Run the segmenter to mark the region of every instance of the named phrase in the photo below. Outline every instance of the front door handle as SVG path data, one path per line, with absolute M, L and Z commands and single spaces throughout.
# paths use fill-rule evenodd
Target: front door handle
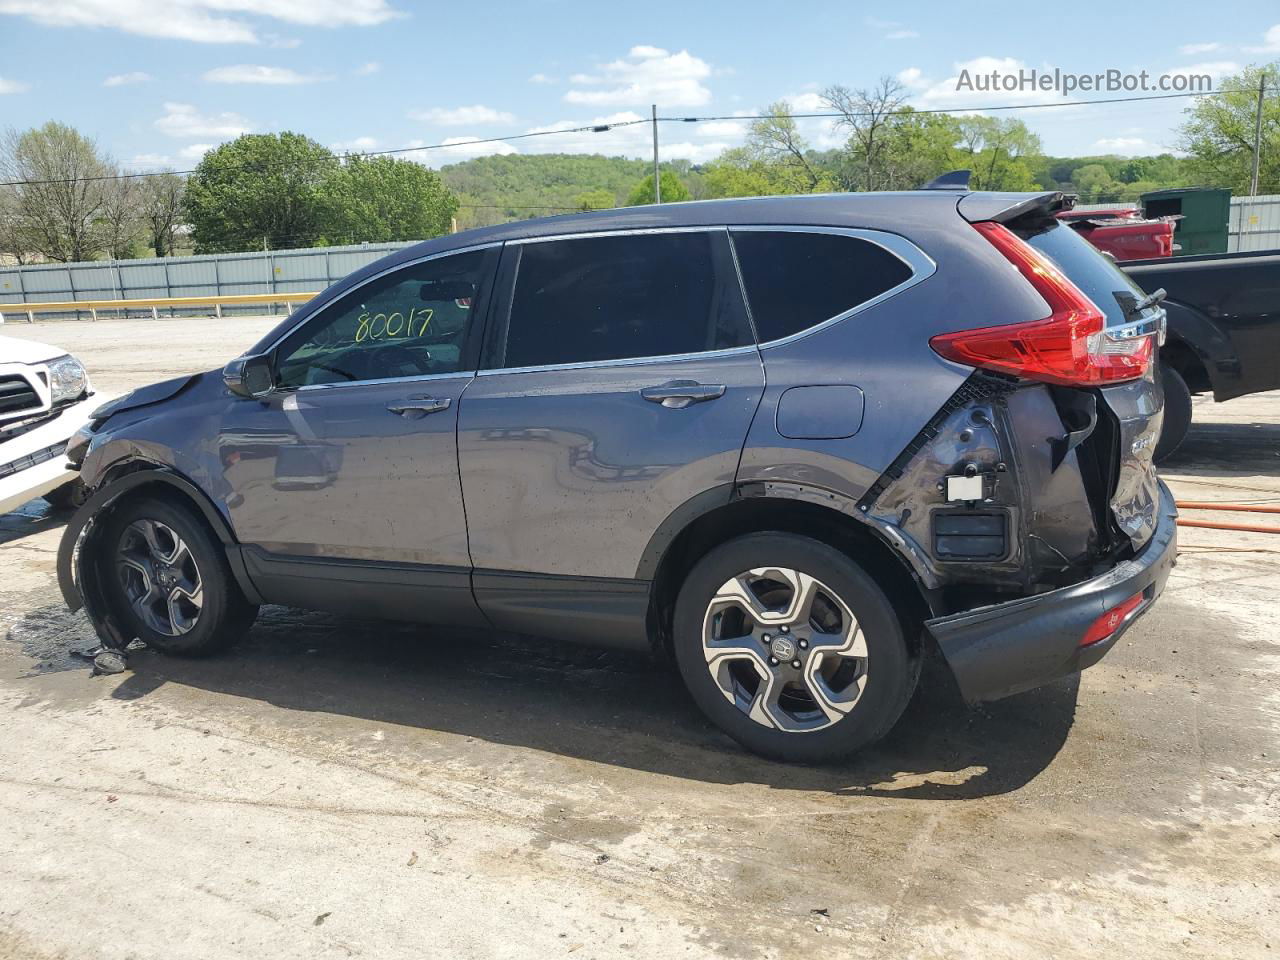
M 657 386 L 645 388 L 640 391 L 642 398 L 650 402 L 659 403 L 668 409 L 682 409 L 694 404 L 717 399 L 725 393 L 726 387 L 722 384 L 704 384 L 688 380 L 676 380 Z
M 434 398 L 426 396 L 419 396 L 393 402 L 387 404 L 387 411 L 409 418 L 419 418 L 448 409 L 452 403 L 450 398 Z

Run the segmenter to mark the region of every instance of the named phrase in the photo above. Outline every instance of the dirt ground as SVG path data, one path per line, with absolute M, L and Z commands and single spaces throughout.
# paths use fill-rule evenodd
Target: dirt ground
M 125 675 L 95 679 L 71 651 L 93 644 L 87 622 L 64 611 L 53 576 L 61 522 L 36 501 L 0 520 L 0 957 L 43 958 L 614 957 L 1162 957 L 1262 958 L 1280 956 L 1280 537 L 1183 528 L 1181 558 L 1165 596 L 1102 663 L 1082 676 L 972 711 L 942 698 L 918 698 L 888 740 L 847 766 L 820 770 L 775 765 L 750 757 L 703 721 L 672 674 L 643 660 L 507 635 L 472 636 L 267 607 L 246 643 L 221 659 L 189 662 L 142 652 Z M 185 371 L 218 366 L 256 340 L 271 320 L 7 324 L 1 332 L 56 343 L 84 358 L 99 388 L 115 392 Z M 1197 406 L 1194 431 L 1166 474 L 1181 499 L 1280 502 L 1280 393 Z M 1216 514 L 1219 519 L 1280 525 L 1280 517 Z

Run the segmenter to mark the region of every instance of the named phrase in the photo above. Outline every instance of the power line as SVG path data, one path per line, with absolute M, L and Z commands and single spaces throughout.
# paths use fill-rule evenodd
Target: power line
M 340 160 L 396 155 L 463 146 L 467 147 L 566 134 L 601 133 L 645 123 L 658 122 L 698 123 L 715 121 L 772 119 L 772 114 L 720 115 L 681 117 L 672 116 L 619 121 L 560 129 L 531 131 L 526 133 L 477 139 L 345 154 L 341 156 L 318 158 L 312 161 L 279 161 L 266 166 L 280 166 L 335 162 Z M 835 119 L 864 116 L 891 117 L 917 115 L 939 115 L 1097 105 L 1219 95 L 1233 91 L 1219 90 L 1202 93 L 1180 93 L 1029 104 L 999 105 L 920 109 L 909 108 L 881 113 L 867 111 L 846 113 L 832 112 L 793 113 L 788 116 L 794 119 Z M 165 175 L 190 175 L 196 171 L 195 170 L 134 172 L 85 177 L 0 181 L 0 186 L 33 186 L 135 179 Z M 262 165 L 241 165 L 242 170 L 262 170 Z
M 827 112 L 795 113 L 787 114 L 791 119 L 838 119 L 848 117 L 887 117 L 929 114 L 950 114 L 1052 108 L 1088 105 L 1095 105 L 1220 95 L 1236 91 L 1219 90 L 1197 93 L 1176 93 L 1088 100 L 1064 101 L 1028 104 L 975 106 L 925 109 L 907 108 L 893 111 Z M 683 117 L 657 117 L 658 122 L 694 122 L 773 119 L 777 114 L 756 114 Z
M 600 133 L 651 121 L 647 120 L 628 120 L 601 124 L 585 125 L 580 127 L 550 130 L 540 130 L 505 136 L 431 144 L 374 151 L 367 151 L 317 158 L 309 161 L 297 160 L 280 161 L 265 165 L 245 164 L 238 168 L 245 170 L 261 170 L 265 166 L 283 166 L 335 162 L 345 159 L 375 157 L 459 147 L 468 147 L 493 143 L 516 141 L 530 138 L 589 132 Z M 0 186 L 29 186 L 108 181 L 141 178 L 166 175 L 189 175 L 197 171 L 193 168 L 189 170 L 136 172 L 73 178 L 3 181 Z

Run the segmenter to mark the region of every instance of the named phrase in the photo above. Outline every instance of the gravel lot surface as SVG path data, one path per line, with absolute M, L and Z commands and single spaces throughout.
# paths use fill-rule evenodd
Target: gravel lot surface
M 673 674 L 642 660 L 511 635 L 476 635 L 268 608 L 244 645 L 215 661 L 184 661 L 142 652 L 123 676 L 94 678 L 72 651 L 93 645 L 87 621 L 64 610 L 53 574 L 61 521 L 37 500 L 0 521 L 0 957 L 57 958 L 616 957 L 1277 957 L 1280 941 L 1280 537 L 1183 528 L 1183 554 L 1164 598 L 1100 665 L 1079 677 L 972 711 L 939 697 L 918 698 L 886 742 L 845 767 L 819 770 L 773 765 L 746 755 L 701 719 Z M 84 359 L 98 388 L 113 393 L 183 372 L 220 366 L 272 326 L 272 319 L 6 324 L 2 333 L 56 343 Z M 1180 499 L 1280 502 L 1280 392 L 1219 404 L 1198 401 L 1194 431 L 1167 473 Z M 1196 515 L 1280 526 L 1280 516 Z

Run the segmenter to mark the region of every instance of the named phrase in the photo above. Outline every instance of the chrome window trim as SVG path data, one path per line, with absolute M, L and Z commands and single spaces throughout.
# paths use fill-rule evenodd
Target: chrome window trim
M 757 347 L 754 343 L 741 346 L 711 351 L 594 361 L 502 368 L 488 368 L 477 371 L 475 376 L 480 377 L 507 374 L 522 374 L 538 372 L 604 368 L 670 363 L 704 359 L 714 359 L 744 354 L 757 354 Z
M 596 231 L 590 231 L 522 238 L 507 241 L 508 245 L 519 246 L 544 242 L 589 239 L 616 236 L 626 236 L 704 232 L 709 233 L 726 231 L 727 227 L 721 223 L 714 225 L 701 225 L 611 229 Z
M 927 279 L 936 272 L 937 263 L 916 245 L 900 235 L 878 230 L 811 225 L 744 225 L 727 227 L 731 243 L 734 232 L 782 232 L 839 235 L 866 241 L 880 247 L 906 265 L 912 273 L 904 281 L 874 297 L 832 317 L 782 338 L 758 343 L 761 351 L 788 344 L 805 338 L 881 303 Z M 743 281 L 743 294 L 750 311 L 750 300 Z M 737 252 L 735 247 L 734 256 L 737 263 Z
M 360 283 L 332 296 L 308 312 L 296 323 L 260 353 L 269 353 L 275 350 L 288 338 L 338 300 L 393 272 L 411 267 L 440 258 L 503 246 L 503 241 L 495 241 L 446 250 L 398 263 L 366 278 Z M 351 381 L 355 383 L 367 383 L 375 381 Z
M 301 385 L 297 387 L 281 388 L 275 392 L 281 394 L 294 394 L 312 391 L 321 391 L 354 387 L 361 387 L 391 384 L 404 384 L 466 378 L 471 379 L 477 374 L 473 369 L 456 372 L 351 381 L 339 381 L 331 383 Z

